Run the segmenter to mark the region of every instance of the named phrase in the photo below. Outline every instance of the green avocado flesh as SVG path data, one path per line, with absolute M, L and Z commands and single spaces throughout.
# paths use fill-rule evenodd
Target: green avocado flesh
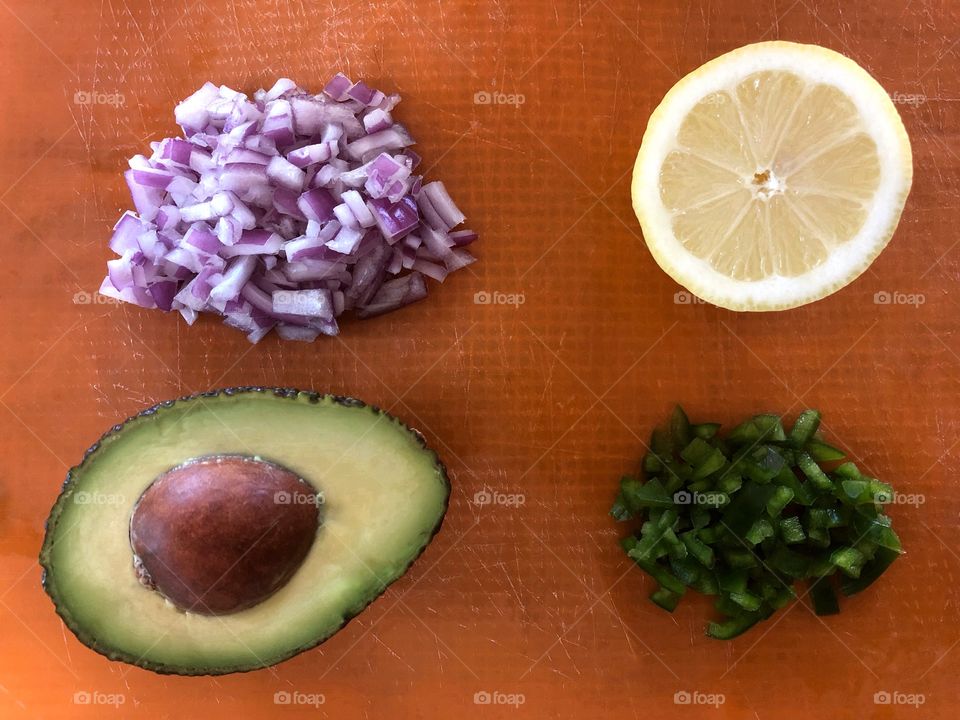
M 71 473 L 50 516 L 40 560 L 44 570 L 44 586 L 64 621 L 83 643 L 106 656 L 159 672 L 186 674 L 220 674 L 266 667 L 314 646 L 332 635 L 404 573 L 438 530 L 447 506 L 449 486 L 444 467 L 418 434 L 384 412 L 354 400 L 272 388 L 239 388 L 182 399 L 153 408 L 110 430 Z M 303 562 L 284 585 L 254 607 L 223 615 L 185 612 L 137 579 L 130 536 L 131 514 L 139 498 L 157 477 L 194 457 L 242 455 L 280 464 L 323 493 L 322 522 Z

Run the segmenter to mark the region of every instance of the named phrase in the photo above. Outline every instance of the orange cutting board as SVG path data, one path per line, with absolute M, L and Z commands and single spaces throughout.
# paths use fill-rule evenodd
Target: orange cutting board
M 960 433 L 958 303 L 960 5 L 943 2 L 582 1 L 302 2 L 0 0 L 0 88 L 6 101 L 0 124 L 0 353 L 0 716 L 7 718 L 147 718 L 720 717 L 739 718 L 954 717 L 960 661 L 956 471 Z M 423 432 L 451 468 L 454 495 L 443 529 L 409 574 L 325 645 L 269 670 L 216 678 L 166 677 L 107 660 L 85 648 L 64 628 L 41 588 L 37 560 L 45 518 L 67 469 L 106 428 L 158 400 L 229 385 L 284 385 L 352 395 L 390 410 Z M 176 316 L 98 301 L 110 228 L 129 201 L 121 175 L 127 158 L 174 131 L 172 106 L 208 79 L 250 92 L 284 75 L 316 90 L 338 69 L 405 98 L 396 115 L 414 132 L 430 178 L 442 178 L 481 236 L 477 264 L 434 287 L 429 300 L 380 319 L 345 323 L 342 337 L 297 345 L 271 337 L 256 346 L 212 319 L 189 328 Z M 811 306 L 775 314 L 736 314 L 692 301 L 651 260 L 630 207 L 629 174 L 649 114 L 676 79 L 711 58 L 745 43 L 776 38 L 818 43 L 850 55 L 893 94 L 913 142 L 916 180 L 896 237 L 874 266 L 850 287 Z M 676 400 L 696 419 L 732 422 L 760 410 L 794 415 L 805 406 L 823 410 L 827 437 L 842 443 L 869 472 L 924 500 L 889 510 L 907 551 L 878 584 L 824 620 L 801 603 L 729 644 L 704 637 L 709 602 L 687 597 L 672 616 L 647 602 L 653 584 L 625 558 L 616 541 L 624 532 L 607 515 L 620 475 L 636 470 L 649 429 L 665 417 Z

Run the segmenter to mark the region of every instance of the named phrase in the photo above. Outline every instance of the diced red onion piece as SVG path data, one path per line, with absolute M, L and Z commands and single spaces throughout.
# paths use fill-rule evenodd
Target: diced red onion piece
M 334 220 L 325 224 L 315 237 L 306 236 L 287 242 L 284 247 L 287 260 L 291 262 L 308 258 L 323 259 L 325 243 L 333 239 L 341 229 L 340 224 Z
M 436 181 L 423 185 L 422 191 L 429 199 L 434 209 L 442 219 L 446 225 L 445 230 L 448 230 L 460 224 L 465 220 L 465 216 L 453 202 L 448 193 L 442 181 Z
M 137 237 L 152 226 L 144 222 L 131 211 L 126 211 L 115 224 L 109 246 L 112 251 L 118 254 L 122 254 L 127 250 L 138 249 Z
M 413 270 L 420 272 L 429 277 L 439 282 L 443 282 L 449 272 L 445 267 L 423 259 L 416 259 L 412 266 Z
M 326 246 L 332 250 L 341 254 L 348 255 L 356 250 L 364 236 L 364 231 L 356 227 L 342 226 L 335 238 L 327 242 Z
M 312 342 L 319 336 L 320 331 L 314 328 L 278 323 L 275 328 L 277 333 L 282 340 L 295 341 Z
M 292 164 L 299 168 L 304 168 L 310 165 L 327 161 L 331 156 L 331 150 L 330 143 L 326 142 L 308 145 L 290 151 L 287 155 L 287 160 Z
M 448 234 L 448 237 L 453 241 L 455 246 L 460 247 L 466 246 L 472 243 L 478 239 L 477 233 L 471 230 L 460 230 Z
M 421 274 L 417 272 L 411 272 L 410 274 L 385 282 L 370 301 L 358 309 L 357 313 L 359 317 L 364 318 L 371 317 L 395 310 L 425 298 L 427 293 L 425 284 Z
M 293 80 L 286 78 L 281 78 L 276 81 L 272 88 L 265 93 L 264 98 L 267 101 L 275 100 L 285 94 L 299 90 L 299 88 Z
M 346 203 L 342 203 L 334 207 L 333 212 L 337 220 L 342 226 L 352 228 L 358 228 L 360 227 L 359 223 L 350 208 Z
M 324 222 L 335 219 L 333 209 L 337 204 L 329 191 L 324 188 L 314 188 L 303 193 L 300 197 L 297 204 L 303 215 L 309 219 Z
M 299 283 L 316 280 L 325 280 L 337 276 L 344 266 L 340 263 L 317 259 L 306 259 L 295 262 L 287 263 L 283 270 L 285 275 L 292 281 Z
M 314 318 L 333 319 L 333 305 L 332 296 L 329 290 L 321 289 L 309 289 L 300 291 L 278 290 L 272 294 L 272 312 L 279 314 L 288 314 Z
M 389 127 L 393 124 L 393 120 L 389 112 L 383 110 L 378 108 L 374 108 L 363 116 L 364 129 L 368 134 L 377 132 L 385 129 Z
M 373 99 L 375 91 L 364 83 L 363 81 L 358 81 L 347 91 L 346 96 L 366 105 Z
M 322 91 L 336 101 L 342 101 L 347 99 L 347 94 L 353 85 L 352 81 L 347 77 L 341 73 L 337 73 L 327 84 Z
M 217 285 L 213 287 L 210 293 L 210 299 L 224 301 L 236 298 L 243 287 L 252 275 L 257 264 L 257 257 L 253 255 L 246 255 L 231 260 Z
M 280 235 L 264 230 L 244 230 L 239 241 L 233 245 L 223 247 L 220 251 L 221 256 L 227 258 L 234 257 L 238 255 L 251 255 L 276 254 L 282 248 L 284 240 Z
M 208 105 L 219 96 L 219 88 L 211 83 L 207 82 L 200 89 L 177 105 L 175 109 L 175 120 L 184 130 L 188 136 L 200 131 L 207 126 L 209 120 Z
M 367 204 L 383 236 L 388 242 L 393 243 L 418 226 L 419 222 L 419 215 L 416 203 L 410 196 L 402 198 L 399 202 L 392 203 L 384 199 L 369 199 Z
M 396 124 L 391 127 L 360 138 L 346 145 L 346 150 L 351 156 L 358 159 L 375 150 L 401 149 L 413 144 L 413 140 L 401 125 Z
M 305 175 L 303 170 L 294 165 L 282 157 L 277 156 L 272 158 L 266 168 L 267 176 L 276 183 L 293 191 L 298 193 L 302 191 L 305 183 Z

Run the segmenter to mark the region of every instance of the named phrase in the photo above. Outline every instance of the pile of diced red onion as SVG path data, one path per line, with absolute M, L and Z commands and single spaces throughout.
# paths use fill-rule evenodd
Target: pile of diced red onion
M 151 143 L 152 157 L 134 156 L 125 175 L 137 213 L 127 211 L 116 224 L 109 247 L 121 257 L 108 262 L 108 274 L 99 290 L 102 294 L 145 307 L 179 311 L 190 325 L 201 312 L 214 312 L 256 343 L 274 327 L 283 339 L 306 340 L 339 333 L 337 319 L 347 310 L 366 318 L 397 309 L 427 296 L 424 275 L 442 282 L 448 273 L 475 261 L 464 247 L 478 238 L 471 230 L 453 230 L 465 220 L 440 181 L 425 183 L 414 172 L 421 158 L 409 148 L 415 141 L 391 115 L 399 99 L 337 74 L 318 95 L 310 95 L 289 79 L 280 79 L 269 91 L 258 90 L 252 99 L 229 88 L 208 83 L 176 107 L 175 116 L 185 136 Z

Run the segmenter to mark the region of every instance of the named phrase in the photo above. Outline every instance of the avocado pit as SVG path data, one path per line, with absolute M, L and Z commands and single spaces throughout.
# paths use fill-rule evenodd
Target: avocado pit
M 309 551 L 319 530 L 321 497 L 315 488 L 285 467 L 253 457 L 234 455 L 195 458 L 161 474 L 148 486 L 132 510 L 130 525 L 130 542 L 134 556 L 134 569 L 142 583 L 161 594 L 181 610 L 208 615 L 228 614 L 256 606 L 285 585 L 299 568 Z

